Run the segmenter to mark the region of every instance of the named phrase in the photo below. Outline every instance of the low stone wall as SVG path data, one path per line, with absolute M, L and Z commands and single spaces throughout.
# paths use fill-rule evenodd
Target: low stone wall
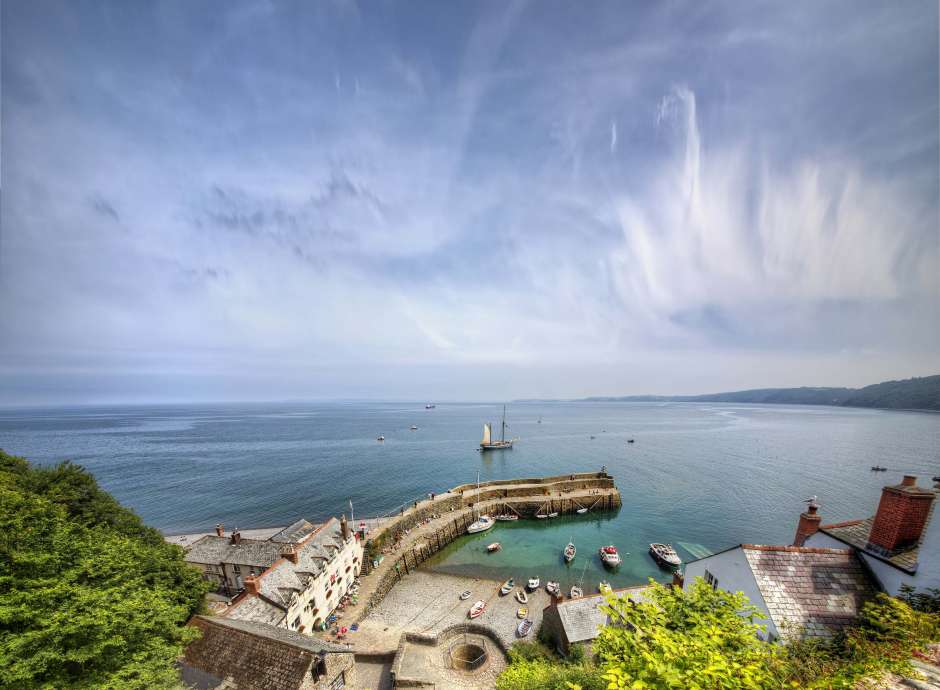
M 612 478 L 605 472 L 594 472 L 590 473 L 577 473 L 545 477 L 531 478 L 523 478 L 488 481 L 480 485 L 481 489 L 487 487 L 501 487 L 524 484 L 548 484 L 563 481 L 598 479 L 609 479 L 612 483 Z M 475 483 L 459 485 L 450 490 L 454 493 L 462 493 L 468 490 L 478 488 Z
M 429 684 L 423 681 L 401 677 L 400 671 L 406 644 L 410 643 L 418 645 L 443 648 L 453 639 L 465 634 L 476 635 L 480 637 L 484 637 L 495 645 L 504 656 L 508 656 L 508 647 L 496 632 L 487 626 L 471 622 L 448 627 L 436 634 L 408 632 L 402 633 L 391 671 L 394 687 L 424 687 Z

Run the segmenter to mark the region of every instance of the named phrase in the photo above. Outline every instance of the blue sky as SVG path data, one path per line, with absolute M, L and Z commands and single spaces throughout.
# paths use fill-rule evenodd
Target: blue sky
M 936 2 L 664 3 L 350 2 L 63 2 L 8 0 L 2 4 L 2 227 L 0 233 L 0 404 L 72 402 L 315 398 L 490 399 L 641 393 L 691 393 L 760 386 L 855 385 L 940 371 L 940 239 L 938 235 L 938 11 Z

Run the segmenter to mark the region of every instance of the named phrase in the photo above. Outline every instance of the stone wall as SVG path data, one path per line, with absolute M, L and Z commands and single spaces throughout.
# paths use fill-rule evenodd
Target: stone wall
M 427 646 L 438 647 L 443 650 L 449 642 L 455 638 L 465 634 L 475 635 L 484 637 L 495 645 L 504 656 L 508 655 L 508 647 L 498 634 L 490 627 L 472 622 L 453 625 L 436 634 L 426 633 L 406 632 L 402 634 L 392 666 L 391 673 L 395 687 L 423 687 L 428 684 L 416 680 L 401 677 L 400 671 L 406 644 L 410 643 Z

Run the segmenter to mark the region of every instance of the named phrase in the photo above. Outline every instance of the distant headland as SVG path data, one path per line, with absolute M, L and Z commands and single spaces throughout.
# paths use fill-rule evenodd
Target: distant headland
M 940 411 L 940 374 L 924 377 L 887 381 L 856 389 L 823 387 L 774 388 L 748 390 L 697 395 L 658 396 L 654 395 L 612 396 L 595 396 L 576 400 L 586 402 L 713 402 L 824 405 L 872 408 Z

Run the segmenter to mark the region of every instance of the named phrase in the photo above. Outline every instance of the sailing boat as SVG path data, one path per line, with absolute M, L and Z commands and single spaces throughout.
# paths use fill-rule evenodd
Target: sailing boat
M 478 505 L 480 496 L 479 492 L 480 478 L 479 472 L 478 471 L 477 488 L 477 492 L 474 503 L 474 515 L 475 519 L 473 523 L 468 526 L 467 531 L 469 533 L 477 533 L 485 531 L 491 528 L 495 525 L 495 520 L 491 517 L 487 515 L 481 515 L 477 516 L 476 505 Z
M 515 439 L 506 440 L 505 435 L 506 428 L 505 413 L 505 404 L 503 410 L 503 415 L 501 425 L 501 432 L 500 439 L 496 440 L 492 438 L 492 429 L 489 423 L 483 424 L 483 437 L 480 446 L 481 451 L 504 449 L 511 449 Z

